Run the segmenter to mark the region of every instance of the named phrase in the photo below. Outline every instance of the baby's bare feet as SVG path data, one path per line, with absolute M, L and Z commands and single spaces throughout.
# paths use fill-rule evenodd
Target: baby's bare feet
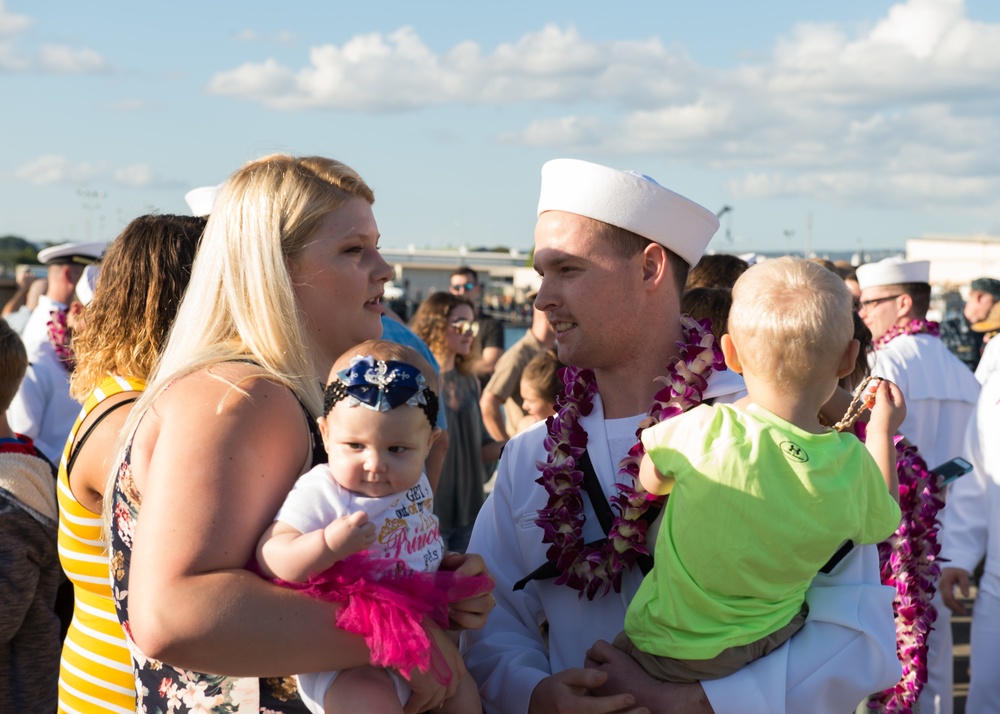
M 375 524 L 369 522 L 368 515 L 360 511 L 346 516 L 340 517 L 333 521 L 324 528 L 324 539 L 328 549 L 339 560 L 366 549 L 376 540 Z

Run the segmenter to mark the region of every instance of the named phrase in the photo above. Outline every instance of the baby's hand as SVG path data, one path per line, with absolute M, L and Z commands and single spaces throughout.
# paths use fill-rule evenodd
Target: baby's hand
M 324 529 L 324 538 L 327 548 L 340 560 L 366 549 L 376 540 L 376 529 L 374 524 L 369 522 L 367 514 L 363 512 L 357 512 L 352 514 L 338 518 L 327 525 Z
M 876 388 L 865 395 L 865 403 L 871 411 L 868 427 L 869 430 L 876 429 L 894 436 L 898 431 L 906 415 L 906 405 L 901 391 L 898 386 L 886 379 L 879 379 Z

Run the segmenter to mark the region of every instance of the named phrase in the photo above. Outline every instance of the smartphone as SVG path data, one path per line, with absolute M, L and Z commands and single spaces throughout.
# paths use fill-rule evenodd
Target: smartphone
M 961 457 L 956 457 L 930 471 L 942 479 L 940 485 L 943 486 L 948 484 L 972 470 L 972 464 Z

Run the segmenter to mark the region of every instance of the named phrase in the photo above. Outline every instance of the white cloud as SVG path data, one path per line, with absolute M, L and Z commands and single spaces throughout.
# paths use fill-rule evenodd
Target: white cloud
M 15 50 L 11 43 L 0 40 L 0 71 L 15 72 L 23 71 L 28 69 L 30 63 Z
M 71 161 L 66 155 L 48 154 L 39 157 L 15 169 L 14 176 L 35 185 L 84 185 L 99 181 L 103 181 L 127 188 L 171 187 L 177 185 L 176 181 L 165 180 L 157 176 L 148 164 L 138 163 L 126 166 L 116 166 L 106 161 L 89 162 L 85 161 Z
M 312 47 L 306 65 L 292 68 L 273 59 L 215 74 L 207 86 L 210 93 L 247 99 L 278 110 L 330 109 L 343 111 L 394 112 L 447 104 L 471 106 L 531 103 L 535 117 L 528 125 L 505 130 L 497 141 L 605 156 L 657 156 L 745 176 L 729 185 L 740 196 L 810 195 L 871 205 L 894 204 L 916 194 L 929 202 L 994 202 L 1000 180 L 1000 127 L 995 119 L 1000 112 L 996 83 L 1000 73 L 1000 25 L 970 19 L 963 0 L 903 0 L 865 27 L 801 22 L 775 41 L 770 51 L 743 57 L 735 68 L 700 67 L 680 48 L 664 46 L 660 39 L 593 41 L 568 28 L 552 25 L 490 50 L 468 40 L 442 52 L 432 51 L 412 28 L 356 36 L 342 44 Z
M 15 170 L 15 176 L 36 185 L 69 184 L 80 184 L 94 179 L 106 171 L 106 165 L 101 162 L 94 164 L 86 162 L 71 163 L 67 157 L 61 155 L 47 154 L 39 157 Z
M 233 38 L 237 41 L 253 43 L 274 43 L 286 45 L 294 44 L 296 38 L 294 34 L 287 30 L 280 30 L 272 34 L 260 33 L 251 29 L 244 29 L 234 34 Z
M 884 208 L 904 208 L 920 205 L 926 208 L 968 203 L 993 204 L 1000 193 L 1000 178 L 993 176 L 976 176 L 952 177 L 931 173 L 874 174 L 861 171 L 844 171 L 840 172 L 807 172 L 795 175 L 775 173 L 751 173 L 736 181 L 730 181 L 726 188 L 738 199 L 763 199 L 794 196 L 810 196 L 836 204 L 875 205 Z
M 102 109 L 111 112 L 132 112 L 159 109 L 164 105 L 160 102 L 143 99 L 134 98 L 132 99 L 125 99 L 103 105 Z
M 146 188 L 156 184 L 156 178 L 151 167 L 146 164 L 134 164 L 128 166 L 115 169 L 112 172 L 113 179 L 118 185 L 127 187 L 138 188 Z
M 104 72 L 110 69 L 107 63 L 100 54 L 87 48 L 77 49 L 63 45 L 44 44 L 39 48 L 38 61 L 38 66 L 42 69 L 49 72 L 82 74 Z
M 87 48 L 75 48 L 60 44 L 41 44 L 33 54 L 18 47 L 19 36 L 35 22 L 32 18 L 12 13 L 7 9 L 4 0 L 0 0 L 0 71 L 13 72 L 23 72 L 36 71 L 64 74 L 84 74 L 106 72 L 110 70 L 110 66 L 98 52 Z
M 29 17 L 11 12 L 6 6 L 5 0 L 0 0 L 0 37 L 4 37 L 19 34 L 32 25 L 34 21 Z
M 404 27 L 388 35 L 373 33 L 354 37 L 341 46 L 329 44 L 310 49 L 308 66 L 293 70 L 272 60 L 248 64 L 214 75 L 206 87 L 210 93 L 245 98 L 275 109 L 327 108 L 354 111 L 397 111 L 450 103 L 473 104 L 500 104 L 530 101 L 571 101 L 583 98 L 618 101 L 640 106 L 655 98 L 664 100 L 690 93 L 677 77 L 697 70 L 684 55 L 668 52 L 658 40 L 593 43 L 582 38 L 574 28 L 562 29 L 550 24 L 539 32 L 526 35 L 513 44 L 501 44 L 489 55 L 473 42 L 462 42 L 441 55 L 433 54 L 411 27 Z

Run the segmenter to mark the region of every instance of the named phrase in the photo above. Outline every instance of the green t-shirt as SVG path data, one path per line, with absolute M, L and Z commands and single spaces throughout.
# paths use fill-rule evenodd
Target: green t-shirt
M 742 411 L 729 405 L 701 406 L 644 431 L 641 439 L 658 471 L 676 478 L 655 543 L 655 566 L 641 585 L 627 612 L 624 629 L 641 651 L 677 659 L 711 659 L 724 649 L 754 642 L 784 626 L 798 613 L 813 577 L 847 538 L 861 544 L 881 542 L 897 529 L 902 513 L 888 491 L 875 461 L 855 435 L 833 432 L 817 435 L 802 430 L 754 404 Z

